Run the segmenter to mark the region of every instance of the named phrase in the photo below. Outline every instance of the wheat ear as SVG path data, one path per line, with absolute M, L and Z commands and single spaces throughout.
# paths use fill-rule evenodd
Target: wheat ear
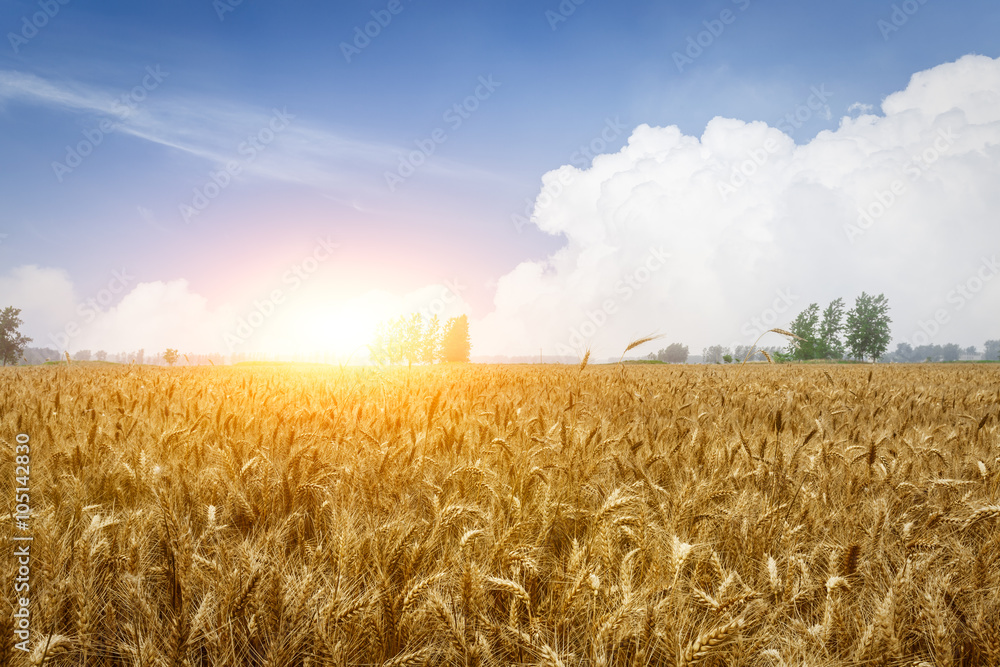
M 689 644 L 680 657 L 679 667 L 696 664 L 708 657 L 710 653 L 730 641 L 735 633 L 741 629 L 745 623 L 745 618 L 741 617 L 715 629 L 702 634 Z

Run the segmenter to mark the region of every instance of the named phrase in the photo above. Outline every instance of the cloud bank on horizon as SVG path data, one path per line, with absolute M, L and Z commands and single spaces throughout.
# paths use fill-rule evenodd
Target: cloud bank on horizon
M 838 93 L 817 85 L 782 128 L 718 117 L 709 122 L 701 137 L 686 136 L 676 127 L 637 126 L 620 152 L 598 156 L 588 170 L 566 165 L 545 175 L 531 221 L 545 232 L 566 237 L 565 247 L 543 261 L 524 262 L 498 281 L 494 311 L 474 324 L 473 339 L 482 351 L 538 351 L 581 356 L 588 346 L 599 356 L 619 354 L 630 340 L 652 332 L 691 346 L 693 354 L 710 344 L 749 344 L 768 327 L 785 327 L 807 304 L 843 297 L 849 306 L 861 292 L 885 293 L 890 302 L 894 340 L 913 344 L 957 342 L 975 346 L 996 335 L 996 314 L 1000 299 L 997 258 L 1000 249 L 1000 59 L 973 55 L 914 74 L 906 89 L 885 97 L 881 115 L 861 113 L 799 146 L 788 133 L 798 118 L 825 111 L 821 101 Z
M 880 116 L 854 104 L 837 128 L 798 145 L 790 135 L 806 113 L 829 114 L 829 98 L 845 109 L 850 103 L 818 84 L 780 127 L 719 117 L 708 123 L 701 137 L 684 135 L 677 127 L 637 126 L 622 151 L 597 156 L 588 168 L 567 165 L 544 175 L 531 220 L 542 231 L 565 238 L 565 245 L 543 261 L 525 261 L 497 280 L 493 311 L 472 319 L 473 355 L 581 354 L 590 347 L 597 357 L 617 355 L 631 339 L 654 332 L 690 345 L 695 354 L 705 345 L 749 343 L 770 326 L 784 326 L 808 304 L 843 297 L 850 305 L 860 292 L 885 293 L 892 307 L 894 341 L 975 344 L 993 336 L 1000 296 L 997 259 L 1000 244 L 1000 59 L 972 55 L 914 74 L 907 88 L 884 98 Z M 68 322 L 80 326 L 62 348 L 119 351 L 176 347 L 192 352 L 226 352 L 224 341 L 245 310 L 228 303 L 213 308 L 183 280 L 133 284 L 108 282 L 108 298 L 86 305 L 64 270 L 21 265 L 0 276 L 0 291 L 24 307 L 25 330 L 37 346 L 58 344 Z M 353 301 L 377 300 L 381 316 L 419 309 L 439 296 L 442 286 L 424 286 L 408 295 L 358 294 Z M 310 304 L 321 303 L 324 284 L 318 279 L 310 288 Z M 278 340 L 274 334 L 249 340 L 241 352 Z M 461 298 L 449 300 L 448 316 L 464 305 Z

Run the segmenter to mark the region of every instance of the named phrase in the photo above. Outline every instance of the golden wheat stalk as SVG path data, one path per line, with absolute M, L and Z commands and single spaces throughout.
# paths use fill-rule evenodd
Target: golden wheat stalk
M 762 333 L 755 341 L 741 363 L 736 374 L 733 379 L 729 384 L 726 391 L 725 398 L 727 400 L 733 385 L 736 381 L 741 373 L 746 362 L 755 351 L 761 338 L 768 333 L 773 332 L 800 340 L 804 339 L 786 330 L 778 328 L 772 328 Z M 773 363 L 773 359 L 766 351 L 762 350 L 770 363 Z
M 715 629 L 709 631 L 699 636 L 689 644 L 678 660 L 679 667 L 697 664 L 706 658 L 714 651 L 720 648 L 733 639 L 733 635 L 739 631 L 745 623 L 745 618 L 741 617 Z
M 63 635 L 49 635 L 35 642 L 35 647 L 29 659 L 32 667 L 41 667 L 61 656 L 71 651 L 73 643 L 72 639 Z
M 772 332 L 787 336 L 788 337 L 805 342 L 805 339 L 793 333 L 783 329 L 777 328 L 773 328 L 768 331 Z
M 621 363 L 628 352 L 648 342 L 662 338 L 664 338 L 662 334 L 658 335 L 651 335 L 642 337 L 634 340 L 627 345 L 624 350 L 618 363 Z
M 1000 367 L 892 366 L 877 377 L 848 366 L 834 379 L 820 369 L 763 364 L 751 371 L 754 386 L 723 406 L 715 399 L 737 372 L 707 367 L 635 368 L 646 404 L 624 399 L 614 374 L 597 367 L 584 376 L 571 366 L 389 369 L 205 368 L 165 375 L 155 366 L 0 369 L 0 405 L 9 406 L 6 428 L 38 442 L 57 465 L 34 467 L 39 519 L 34 525 L 39 610 L 53 609 L 22 657 L 12 641 L 0 642 L 0 664 L 88 664 L 110 658 L 138 665 L 231 664 L 239 657 L 267 664 L 340 664 L 393 665 L 448 664 L 645 665 L 798 664 L 812 656 L 821 663 L 1000 665 L 1000 569 L 990 566 L 1000 530 L 995 406 Z M 760 445 L 773 446 L 777 430 L 791 455 L 769 461 L 750 453 Z M 926 516 L 906 509 L 927 494 L 936 499 Z M 836 533 L 817 529 L 816 516 L 837 523 Z M 560 384 L 571 384 L 570 411 Z

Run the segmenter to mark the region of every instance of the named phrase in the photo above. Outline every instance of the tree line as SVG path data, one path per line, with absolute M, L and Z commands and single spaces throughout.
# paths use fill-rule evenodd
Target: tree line
M 467 315 L 450 318 L 443 326 L 436 315 L 427 320 L 415 313 L 379 323 L 373 341 L 368 347 L 372 362 L 382 364 L 452 362 L 469 362 L 471 347 Z M 14 365 L 24 362 L 35 364 L 71 358 L 69 354 L 46 348 L 26 348 L 32 340 L 18 331 L 23 322 L 20 317 L 20 309 L 9 306 L 0 311 L 0 363 Z M 169 348 L 152 361 L 161 360 L 172 367 L 182 357 L 190 364 L 191 359 L 174 348 Z M 74 361 L 109 360 L 109 354 L 102 350 L 94 354 L 89 350 L 79 350 L 72 357 Z M 132 353 L 112 355 L 111 359 L 118 362 L 134 361 L 142 365 L 146 360 L 145 351 L 141 349 Z M 202 355 L 196 355 L 195 363 L 212 360 Z
M 712 364 L 729 363 L 739 363 L 745 361 L 766 361 L 766 355 L 770 355 L 772 359 L 782 357 L 782 348 L 774 346 L 757 347 L 741 344 L 731 348 L 720 345 L 714 345 L 703 349 L 703 362 Z
M 396 319 L 383 322 L 377 326 L 373 342 L 368 347 L 371 360 L 376 363 L 385 365 L 445 362 L 469 362 L 471 348 L 467 315 L 450 318 L 442 327 L 437 314 L 426 320 L 420 314 L 414 313 L 407 316 L 400 316 Z
M 795 317 L 788 329 L 801 340 L 793 340 L 787 349 L 738 345 L 732 351 L 727 347 L 714 345 L 703 350 L 703 363 L 728 363 L 749 360 L 763 360 L 765 351 L 775 360 L 852 359 L 909 363 L 925 361 L 957 361 L 964 355 L 968 357 L 979 356 L 976 346 L 962 348 L 956 344 L 912 346 L 905 342 L 898 343 L 895 351 L 886 355 L 891 333 L 888 302 L 883 293 L 873 297 L 862 291 L 852 309 L 846 312 L 843 298 L 834 299 L 821 313 L 818 303 L 812 303 Z M 468 362 L 471 349 L 467 315 L 455 316 L 442 325 L 436 315 L 428 319 L 415 313 L 380 323 L 368 348 L 372 362 L 386 365 L 406 363 Z M 0 361 L 4 365 L 21 363 L 38 364 L 51 360 L 60 360 L 65 354 L 49 348 L 26 348 L 32 339 L 20 334 L 20 310 L 11 306 L 0 311 Z M 146 363 L 145 350 L 111 355 L 104 351 L 79 350 L 73 356 L 74 361 L 88 360 Z M 224 362 L 220 355 L 180 355 L 176 349 L 169 349 L 148 362 L 174 364 L 183 356 L 187 363 Z M 673 343 L 647 358 L 669 363 L 686 363 L 689 357 L 689 347 L 680 343 Z M 1000 361 L 1000 340 L 986 340 L 983 349 L 983 360 Z
M 737 345 L 732 353 L 728 347 L 713 345 L 703 350 L 703 362 L 708 363 L 737 363 L 745 360 L 763 360 L 766 355 L 775 361 L 838 360 L 847 358 L 875 361 L 884 355 L 891 338 L 888 300 L 883 294 L 873 296 L 863 292 L 856 300 L 853 308 L 845 312 L 844 298 L 834 299 L 821 313 L 819 303 L 812 303 L 796 316 L 788 328 L 798 338 L 792 340 L 787 348 L 777 347 L 755 347 L 748 345 Z
M 914 347 L 908 343 L 902 342 L 897 344 L 896 349 L 885 357 L 885 361 L 905 363 L 909 363 L 929 361 L 934 362 L 946 362 L 959 361 L 962 356 L 972 357 L 979 356 L 979 352 L 976 346 L 962 347 L 954 343 L 950 343 L 942 345 L 934 344 L 921 345 Z M 982 356 L 983 360 L 994 361 L 1000 360 L 1000 340 L 987 340 L 984 344 Z
M 826 359 L 839 360 L 849 356 L 854 359 L 875 361 L 884 355 L 891 339 L 889 308 L 888 302 L 884 294 L 873 296 L 864 292 L 856 298 L 855 307 L 845 313 L 843 298 L 834 299 L 820 315 L 818 303 L 812 303 L 794 318 L 788 329 L 802 340 L 792 340 L 787 353 L 790 358 L 796 360 Z

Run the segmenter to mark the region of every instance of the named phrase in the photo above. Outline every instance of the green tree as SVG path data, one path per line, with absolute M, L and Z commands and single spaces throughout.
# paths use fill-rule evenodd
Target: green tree
M 818 303 L 812 303 L 803 311 L 799 313 L 789 326 L 790 331 L 804 340 L 792 340 L 789 347 L 789 351 L 793 359 L 800 360 L 816 359 L 820 348 L 817 342 L 818 333 L 817 328 L 819 317 Z
M 441 347 L 443 360 L 447 362 L 468 362 L 470 357 L 471 345 L 469 334 L 467 315 L 463 315 L 449 319 L 442 337 L 442 343 Z
M 17 330 L 23 323 L 19 316 L 21 309 L 9 306 L 0 311 L 0 357 L 4 366 L 8 364 L 17 364 L 23 357 L 24 349 L 32 339 L 24 336 Z
M 889 326 L 891 322 L 888 303 L 884 293 L 874 297 L 863 292 L 856 300 L 855 307 L 847 313 L 846 328 L 846 344 L 853 357 L 863 361 L 867 359 L 875 361 L 883 355 L 888 347 L 891 335 Z
M 844 347 L 840 337 L 843 327 L 844 303 L 842 298 L 836 298 L 823 312 L 823 318 L 818 330 L 818 354 L 819 358 L 838 359 L 843 357 Z
M 165 361 L 168 365 L 173 366 L 177 361 L 179 356 L 178 349 L 168 348 L 165 352 L 163 356 Z

